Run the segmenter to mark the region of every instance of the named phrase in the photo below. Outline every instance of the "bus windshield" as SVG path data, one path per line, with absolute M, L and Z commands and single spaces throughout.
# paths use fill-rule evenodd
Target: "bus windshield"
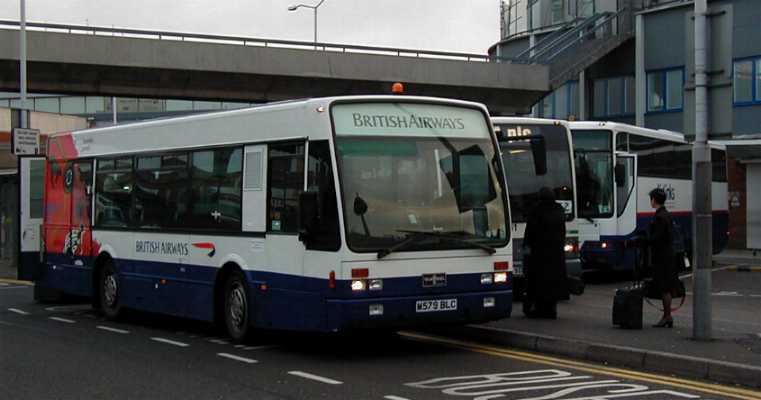
M 342 187 L 347 243 L 352 250 L 360 252 L 380 251 L 408 239 L 413 233 L 428 233 L 405 246 L 405 250 L 427 250 L 469 248 L 474 244 L 500 247 L 507 244 L 507 215 L 499 163 L 485 115 L 478 110 L 448 106 L 412 103 L 381 103 L 363 104 L 351 103 L 332 106 L 332 113 L 336 134 L 336 150 Z
M 498 124 L 500 143 L 507 181 L 513 222 L 525 222 L 532 207 L 537 203 L 539 190 L 543 187 L 548 187 L 552 189 L 559 204 L 563 205 L 568 220 L 572 220 L 574 216 L 574 200 L 572 170 L 571 166 L 572 158 L 566 128 L 561 126 L 542 124 L 528 125 Z M 545 143 L 547 167 L 546 173 L 542 175 L 537 175 L 530 140 L 517 138 L 507 133 L 521 131 L 523 136 L 542 137 Z
M 613 216 L 613 185 L 612 132 L 607 130 L 572 130 L 572 137 L 576 174 L 579 218 L 607 218 Z

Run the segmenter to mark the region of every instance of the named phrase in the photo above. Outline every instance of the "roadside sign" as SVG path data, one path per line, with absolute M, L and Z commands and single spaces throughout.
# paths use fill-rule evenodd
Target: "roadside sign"
M 34 155 L 39 153 L 40 147 L 40 131 L 36 129 L 14 128 L 12 132 L 11 149 L 13 154 L 20 155 Z

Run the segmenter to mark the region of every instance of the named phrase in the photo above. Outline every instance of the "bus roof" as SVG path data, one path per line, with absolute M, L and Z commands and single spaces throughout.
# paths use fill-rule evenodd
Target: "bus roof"
M 330 134 L 329 118 L 320 118 L 334 101 L 407 101 L 433 103 L 478 108 L 488 115 L 488 111 L 483 104 L 459 100 L 430 97 L 390 95 L 363 95 L 328 97 L 280 102 L 246 108 L 151 120 L 107 127 L 82 130 L 51 135 L 49 141 L 57 146 L 48 146 L 48 158 L 74 158 L 161 151 L 236 144 L 310 138 L 327 139 Z M 257 127 L 267 135 L 252 136 L 252 127 Z
M 568 121 L 562 120 L 540 118 L 526 117 L 496 117 L 492 116 L 491 120 L 493 124 L 502 124 L 506 123 L 519 124 L 531 124 L 554 125 L 559 125 L 568 126 Z
M 685 143 L 687 142 L 683 134 L 677 132 L 661 129 L 657 129 L 644 128 L 624 123 L 605 121 L 572 121 L 574 122 L 568 122 L 570 129 L 599 130 L 612 130 L 618 132 L 626 132 L 641 136 L 678 142 Z

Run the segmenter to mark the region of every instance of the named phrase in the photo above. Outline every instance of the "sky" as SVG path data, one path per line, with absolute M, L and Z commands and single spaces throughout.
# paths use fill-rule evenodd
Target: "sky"
M 320 0 L 26 0 L 27 21 L 123 27 L 157 30 L 164 30 L 304 41 L 313 41 L 313 11 L 304 7 L 290 13 L 287 6 L 300 3 L 315 4 Z M 486 54 L 487 49 L 499 39 L 499 0 L 325 0 L 318 10 L 318 41 L 323 42 Z M 0 19 L 19 20 L 19 0 L 0 0 Z

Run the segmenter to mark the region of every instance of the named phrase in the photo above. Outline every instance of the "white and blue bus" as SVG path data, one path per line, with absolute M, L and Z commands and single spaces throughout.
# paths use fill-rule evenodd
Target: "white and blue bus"
M 570 123 L 576 168 L 578 223 L 581 246 L 582 265 L 585 270 L 598 269 L 621 271 L 633 271 L 636 259 L 634 249 L 625 249 L 623 243 L 645 229 L 656 211 L 651 208 L 648 194 L 653 188 L 663 188 L 667 194 L 666 206 L 675 220 L 675 248 L 686 257 L 678 257 L 685 267 L 690 265 L 692 250 L 692 146 L 681 134 L 669 131 L 648 129 L 620 123 L 579 121 Z M 711 143 L 713 171 L 712 194 L 713 216 L 713 250 L 718 253 L 725 248 L 728 240 L 728 216 L 726 158 L 725 148 Z
M 565 250 L 567 275 L 581 278 L 582 270 L 579 255 L 579 247 L 576 211 L 575 171 L 570 129 L 565 121 L 547 119 L 516 117 L 492 117 L 492 122 L 500 144 L 509 192 L 511 213 L 514 274 L 513 286 L 515 298 L 519 298 L 523 291 L 523 241 L 528 214 L 537 202 L 539 190 L 543 187 L 548 187 L 553 190 L 557 202 L 563 206 L 566 214 L 566 241 Z
M 485 106 L 475 103 L 432 98 L 397 96 L 354 96 L 277 103 L 254 108 L 151 121 L 54 135 L 48 139 L 46 158 L 25 160 L 21 170 L 44 167 L 45 180 L 40 229 L 31 212 L 23 219 L 28 238 L 41 236 L 44 240 L 23 242 L 19 277 L 36 281 L 39 293 L 61 292 L 92 297 L 96 308 L 112 319 L 125 307 L 220 323 L 236 341 L 245 338 L 253 328 L 322 331 L 339 331 L 360 328 L 395 328 L 443 323 L 476 323 L 508 317 L 511 312 L 511 256 L 508 197 L 499 150 Z M 22 197 L 37 192 L 26 182 Z

